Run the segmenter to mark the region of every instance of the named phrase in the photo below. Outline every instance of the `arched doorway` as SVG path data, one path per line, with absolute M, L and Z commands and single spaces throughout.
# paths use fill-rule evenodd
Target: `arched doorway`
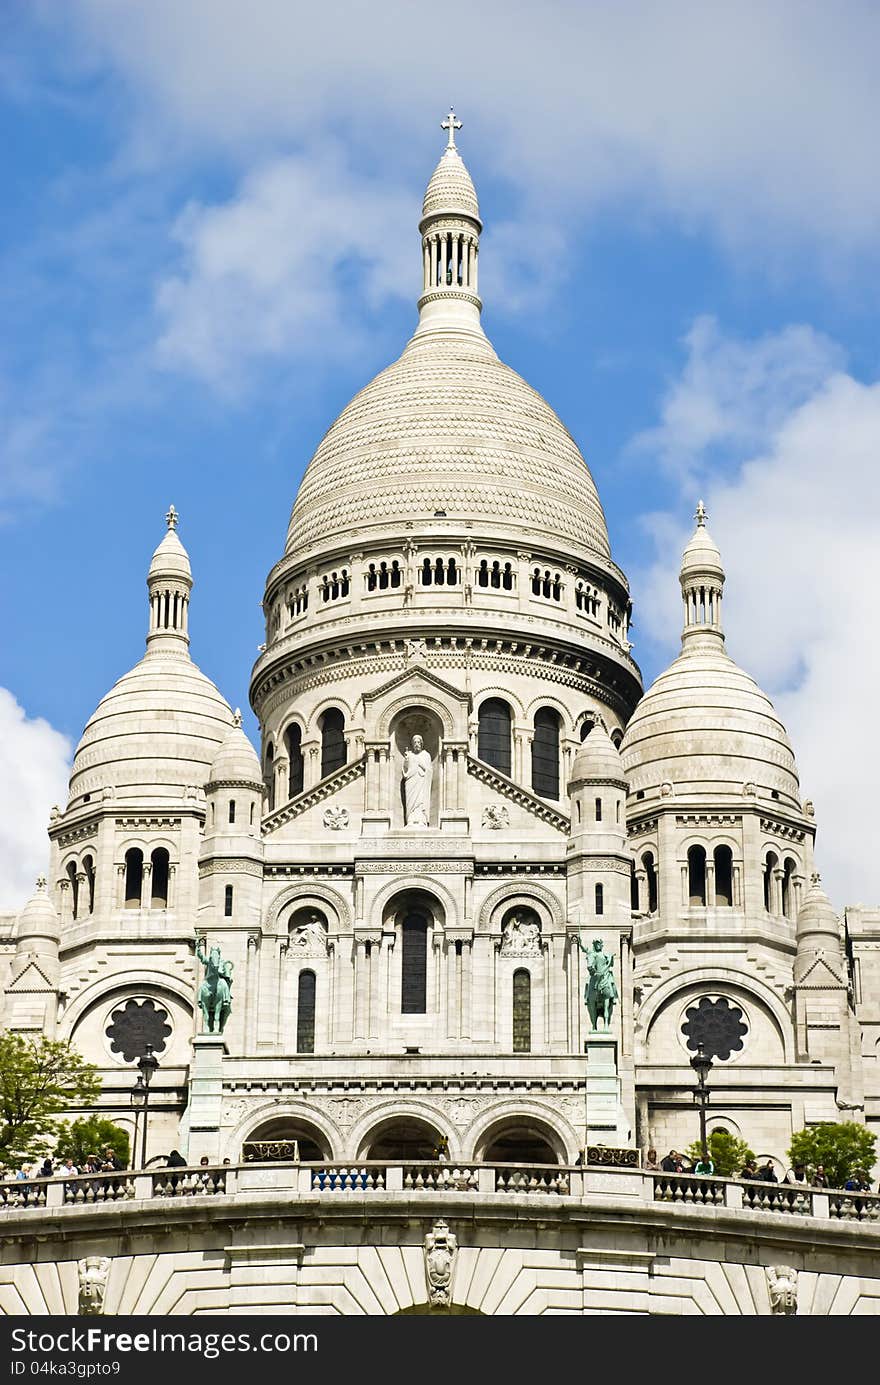
M 309 1122 L 295 1117 L 283 1116 L 261 1123 L 242 1143 L 242 1162 L 283 1162 L 297 1159 L 301 1162 L 323 1162 L 333 1158 L 329 1143 L 323 1132 Z
M 484 1134 L 477 1147 L 476 1158 L 480 1163 L 511 1163 L 537 1165 L 566 1163 L 566 1152 L 563 1142 L 555 1132 L 538 1120 L 525 1115 L 521 1117 L 513 1116 L 499 1121 Z
M 425 1119 L 412 1116 L 392 1117 L 373 1128 L 362 1142 L 359 1160 L 379 1160 L 391 1162 L 420 1162 L 434 1160 L 442 1137 L 442 1132 Z

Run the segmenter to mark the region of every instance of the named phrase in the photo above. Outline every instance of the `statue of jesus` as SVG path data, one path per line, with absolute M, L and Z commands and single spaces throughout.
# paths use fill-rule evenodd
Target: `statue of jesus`
M 425 749 L 422 737 L 417 734 L 412 737 L 410 749 L 404 752 L 403 763 L 403 771 L 405 806 L 405 822 L 407 826 L 429 826 L 432 773 L 432 762 L 430 753 Z

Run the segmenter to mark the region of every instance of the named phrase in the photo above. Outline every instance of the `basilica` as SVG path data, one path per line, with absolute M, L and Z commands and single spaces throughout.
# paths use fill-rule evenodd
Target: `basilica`
M 592 476 L 571 434 L 542 397 L 499 359 L 481 324 L 479 205 L 449 114 L 445 148 L 423 196 L 418 322 L 401 355 L 358 393 L 332 424 L 308 464 L 264 590 L 265 637 L 249 685 L 260 745 L 190 653 L 202 658 L 185 521 L 172 507 L 147 571 L 146 653 L 100 701 L 77 746 L 66 805 L 51 812 L 49 872 L 18 917 L 3 919 L 3 1026 L 70 1040 L 102 1073 L 101 1113 L 144 1140 L 150 1198 L 177 1205 L 159 1171 L 169 1150 L 216 1170 L 204 1221 L 195 1195 L 165 1249 L 115 1243 L 97 1204 L 59 1208 L 80 1220 L 78 1257 L 95 1248 L 108 1264 L 108 1311 L 419 1311 L 419 1301 L 461 1312 L 776 1312 L 769 1273 L 779 1256 L 802 1278 L 801 1312 L 880 1312 L 877 1229 L 867 1214 L 836 1222 L 827 1195 L 798 1220 L 724 1185 L 709 1201 L 688 1185 L 670 1207 L 643 1171 L 646 1149 L 686 1149 L 699 1135 L 693 1056 L 709 1058 L 707 1128 L 729 1130 L 784 1175 L 791 1133 L 816 1122 L 850 1120 L 880 1127 L 880 909 L 835 909 L 821 887 L 814 808 L 801 789 L 793 747 L 770 700 L 728 652 L 724 634 L 725 570 L 701 501 L 681 564 L 681 652 L 646 691 L 627 635 L 632 605 Z M 55 1311 L 76 1292 L 20 1266 L 15 1312 Z M 212 1242 L 222 1203 L 258 1209 Z M 795 1240 L 761 1260 L 762 1220 Z M 131 1099 L 145 1054 L 151 1071 L 147 1115 Z M 429 1267 L 439 1254 L 450 1270 L 444 1301 Z M 499 1279 L 484 1257 L 515 1255 Z

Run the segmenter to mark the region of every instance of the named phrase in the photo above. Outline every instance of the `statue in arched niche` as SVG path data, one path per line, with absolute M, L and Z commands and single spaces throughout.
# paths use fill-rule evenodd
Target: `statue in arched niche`
M 299 956 L 318 957 L 326 956 L 327 951 L 327 930 L 325 918 L 317 910 L 299 911 L 291 918 L 289 946 L 291 951 L 295 951 Z
M 430 752 L 425 748 L 422 736 L 415 734 L 411 740 L 410 748 L 403 753 L 403 776 L 405 815 L 405 825 L 410 826 L 419 826 L 426 827 L 430 825 L 431 788 L 433 773 L 433 766 Z
M 539 956 L 541 951 L 541 937 L 540 922 L 531 910 L 523 909 L 514 912 L 503 926 L 501 952 L 501 956 L 516 955 L 526 955 Z

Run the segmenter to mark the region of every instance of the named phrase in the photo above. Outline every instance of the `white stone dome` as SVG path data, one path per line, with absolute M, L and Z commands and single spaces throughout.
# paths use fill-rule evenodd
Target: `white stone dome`
M 799 808 L 799 786 L 794 754 L 784 727 L 768 696 L 720 647 L 683 652 L 646 692 L 629 722 L 621 744 L 621 757 L 631 792 L 656 789 L 666 780 L 676 787 L 718 798 L 727 794 L 742 797 L 746 783 L 778 795 Z
M 16 935 L 17 944 L 23 945 L 27 942 L 39 939 L 53 940 L 57 942 L 60 938 L 60 923 L 56 910 L 46 889 L 46 880 L 41 877 L 37 884 L 36 890 L 19 914 Z
M 499 361 L 485 337 L 436 332 L 414 337 L 399 359 L 356 395 L 327 432 L 307 468 L 292 511 L 287 543 L 287 553 L 376 529 L 384 524 L 425 526 L 441 510 L 448 519 L 472 522 L 476 533 L 486 534 L 493 524 L 521 532 L 523 543 L 541 541 L 610 556 L 605 518 L 593 479 L 572 437 L 545 400 L 514 371 Z
M 625 784 L 620 754 L 601 722 L 597 722 L 578 749 L 574 759 L 570 776 L 570 785 L 585 782 L 610 780 Z
M 88 794 L 95 796 L 110 788 L 119 799 L 178 798 L 188 786 L 205 786 L 211 765 L 233 722 L 232 710 L 213 683 L 185 653 L 151 650 L 132 670 L 125 674 L 103 698 L 88 723 L 76 751 L 70 781 L 70 804 Z
M 456 147 L 452 145 L 445 150 L 427 186 L 423 201 L 422 218 L 446 213 L 465 214 L 479 222 L 479 211 L 477 195 L 472 179 Z
M 246 784 L 261 788 L 263 783 L 260 763 L 254 748 L 242 728 L 240 713 L 236 710 L 233 726 L 228 732 L 210 768 L 209 784 L 229 783 Z

